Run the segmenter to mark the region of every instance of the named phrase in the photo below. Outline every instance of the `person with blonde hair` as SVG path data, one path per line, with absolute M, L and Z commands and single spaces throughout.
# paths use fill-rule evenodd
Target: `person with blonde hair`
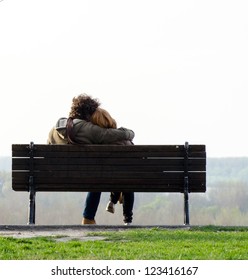
M 123 214 L 124 220 L 123 220 L 125 225 L 129 225 L 132 223 L 133 215 L 134 193 L 132 192 L 111 192 L 110 197 L 110 199 L 105 210 L 111 213 L 114 213 L 115 211 L 114 205 L 119 201 L 124 204 L 123 205 Z M 91 118 L 91 122 L 94 124 L 99 126 L 103 128 L 112 128 L 116 129 L 117 125 L 116 121 L 112 118 L 108 111 L 102 108 L 98 107 L 92 115 Z M 113 144 L 120 145 L 133 145 L 133 144 L 131 140 L 121 140 L 123 141 L 118 141 Z

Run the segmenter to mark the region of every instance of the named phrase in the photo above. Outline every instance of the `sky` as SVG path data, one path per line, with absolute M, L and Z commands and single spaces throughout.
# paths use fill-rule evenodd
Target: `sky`
M 82 93 L 86 93 L 99 100 L 102 107 L 108 110 L 120 126 L 132 129 L 135 133 L 134 144 L 183 144 L 187 141 L 191 144 L 205 144 L 208 157 L 248 157 L 247 109 L 248 77 L 248 2 L 244 0 L 210 0 L 206 1 L 194 0 L 122 0 L 1 0 L 0 5 L 0 110 L 1 129 L 0 156 L 11 156 L 11 144 L 25 144 L 31 141 L 37 144 L 46 143 L 49 131 L 60 117 L 67 117 L 70 109 L 72 98 Z

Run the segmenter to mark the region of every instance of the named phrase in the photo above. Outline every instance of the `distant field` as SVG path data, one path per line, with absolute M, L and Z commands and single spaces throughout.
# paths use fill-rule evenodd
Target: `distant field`
M 190 229 L 160 229 L 156 228 L 148 229 L 133 229 L 122 231 L 89 232 L 88 236 L 99 236 L 104 238 L 103 240 L 87 241 L 73 240 L 65 242 L 58 241 L 63 236 L 19 239 L 10 237 L 0 237 L 0 259 L 3 260 L 67 260 L 85 259 L 92 260 L 179 260 L 248 260 L 248 227 L 218 227 L 210 226 L 208 227 L 193 227 Z

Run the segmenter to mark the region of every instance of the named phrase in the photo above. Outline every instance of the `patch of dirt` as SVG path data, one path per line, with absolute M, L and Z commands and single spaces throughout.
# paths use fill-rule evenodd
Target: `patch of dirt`
M 188 229 L 188 226 L 116 226 L 82 225 L 51 226 L 29 225 L 22 226 L 9 225 L 0 226 L 0 236 L 6 237 L 21 238 L 47 237 L 53 237 L 56 241 L 61 242 L 65 242 L 71 240 L 89 241 L 90 240 L 104 240 L 104 237 L 96 236 L 88 236 L 89 232 L 106 231 L 121 231 L 129 229 L 146 228 L 161 228 L 172 229 L 181 228 Z
M 98 236 L 87 236 L 87 232 L 85 232 L 77 230 L 71 230 L 67 229 L 65 230 L 44 230 L 46 231 L 40 230 L 38 231 L 34 230 L 30 230 L 30 231 L 26 230 L 22 231 L 18 230 L 8 230 L 0 231 L 0 236 L 18 238 L 25 238 L 44 237 L 50 237 L 59 242 L 65 242 L 71 240 L 89 241 L 90 240 L 102 240 L 105 238 Z
M 95 240 L 104 240 L 104 237 L 96 236 L 88 236 L 89 232 L 95 231 L 94 227 L 74 226 L 71 227 L 67 226 L 0 226 L 0 236 L 18 238 L 23 238 L 46 237 L 50 237 L 54 239 L 59 242 L 65 242 L 71 240 L 78 240 L 82 241 Z

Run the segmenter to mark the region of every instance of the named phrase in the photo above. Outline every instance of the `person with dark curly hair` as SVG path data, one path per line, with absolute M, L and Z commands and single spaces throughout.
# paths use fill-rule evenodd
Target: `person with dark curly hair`
M 107 211 L 114 214 L 115 210 L 115 205 L 118 201 L 123 204 L 123 214 L 124 220 L 123 220 L 125 225 L 129 225 L 132 223 L 133 215 L 134 193 L 135 192 L 111 192 L 109 201 L 107 205 L 106 210 Z M 108 111 L 99 107 L 98 107 L 92 115 L 91 118 L 91 122 L 94 124 L 104 128 L 117 128 L 117 124 L 116 122 L 111 116 Z M 128 140 L 123 140 L 125 141 L 120 141 L 113 144 L 122 145 L 133 145 L 132 141 Z
M 68 118 L 60 118 L 49 133 L 47 144 L 108 144 L 117 143 L 123 141 L 132 141 L 134 137 L 134 133 L 132 130 L 125 128 L 104 128 L 93 124 L 90 120 L 92 115 L 100 105 L 99 101 L 86 94 L 81 94 L 78 96 L 73 98 L 70 112 Z M 86 198 L 85 207 L 83 213 L 83 217 L 82 224 L 95 224 L 95 216 L 100 200 L 101 193 L 97 192 L 89 192 Z

